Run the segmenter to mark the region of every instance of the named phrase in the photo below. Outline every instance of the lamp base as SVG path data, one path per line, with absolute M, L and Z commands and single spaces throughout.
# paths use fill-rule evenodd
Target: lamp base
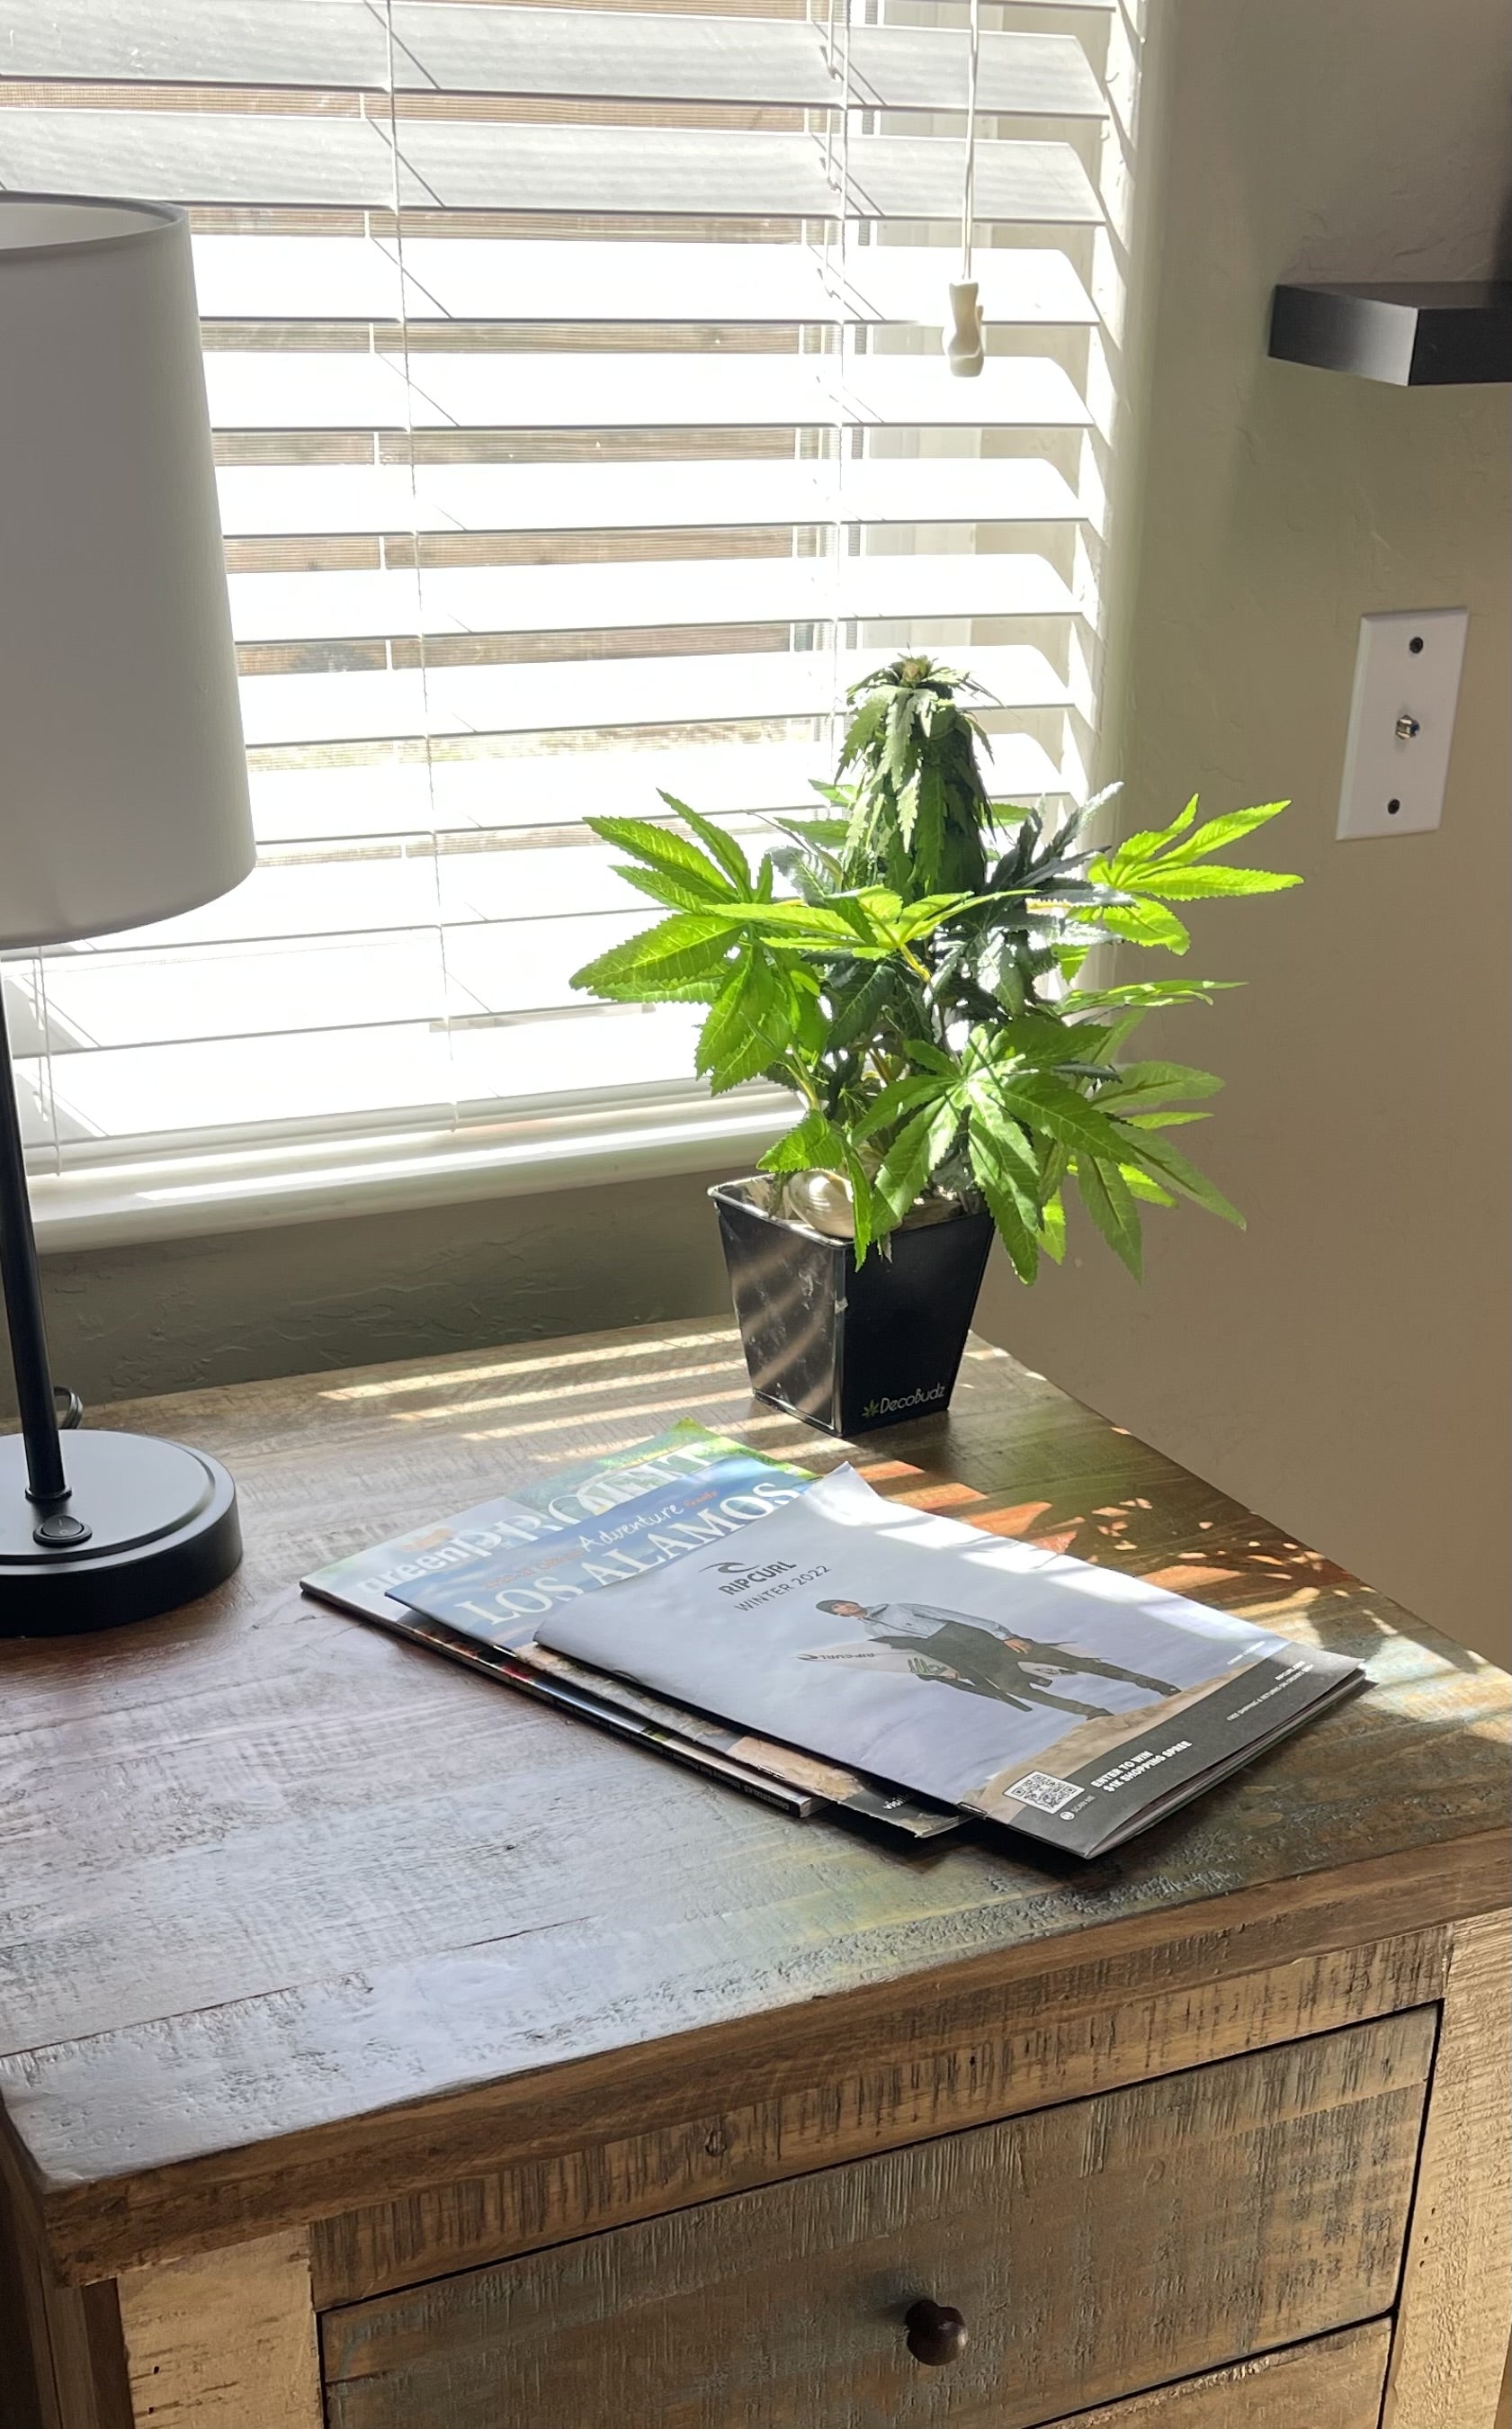
M 174 1443 L 125 1433 L 76 1429 L 61 1437 L 71 1493 L 63 1504 L 42 1507 L 27 1499 L 24 1446 L 18 1435 L 0 1438 L 0 1637 L 58 1635 L 104 1628 L 162 1614 L 207 1593 L 232 1574 L 241 1560 L 241 1544 L 235 1488 L 229 1474 L 210 1457 Z

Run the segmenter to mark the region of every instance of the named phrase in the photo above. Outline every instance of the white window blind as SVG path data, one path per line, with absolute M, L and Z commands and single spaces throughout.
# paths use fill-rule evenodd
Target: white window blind
M 190 208 L 260 865 L 237 894 L 153 930 L 8 961 L 4 971 L 34 1170 L 47 1177 L 223 1156 L 232 1197 L 259 1152 L 291 1176 L 326 1153 L 349 1178 L 398 1140 L 543 1139 L 641 1110 L 660 1134 L 692 1105 L 689 1011 L 594 1008 L 570 992 L 569 973 L 650 915 L 581 822 L 593 810 L 658 814 L 661 785 L 757 836 L 758 814 L 798 807 L 831 765 L 845 685 L 904 643 L 967 666 L 994 692 L 998 785 L 1012 795 L 1079 790 L 1092 714 L 1137 41 L 1121 6 L 981 5 L 974 200 L 989 357 L 978 380 L 952 378 L 940 341 L 960 250 L 968 43 L 963 0 L 847 0 L 805 17 L 791 0 L 743 0 L 740 8 L 505 6 L 490 0 L 29 0 L 0 30 L 0 186 L 177 200 Z

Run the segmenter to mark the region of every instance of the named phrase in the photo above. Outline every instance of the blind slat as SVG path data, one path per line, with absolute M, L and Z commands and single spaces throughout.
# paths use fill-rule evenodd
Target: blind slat
M 383 14 L 354 0 L 133 0 L 129 10 L 104 10 L 97 0 L 36 0 L 5 30 L 0 68 L 16 78 L 383 94 L 397 91 L 831 108 L 848 98 L 841 76 L 842 50 L 816 22 L 734 16 L 425 4 L 394 7 L 392 64 Z M 926 28 L 857 25 L 849 41 L 850 106 L 898 110 L 965 107 L 966 36 Z M 981 37 L 978 106 L 994 113 L 1097 116 L 1105 105 L 1081 46 L 1072 36 L 988 32 Z
M 335 206 L 570 215 L 884 220 L 960 217 L 964 146 L 957 139 L 852 137 L 844 193 L 815 136 L 720 130 L 402 121 L 390 144 L 386 121 L 327 117 L 92 110 L 0 113 L 0 182 L 26 190 L 106 191 L 190 205 Z M 979 220 L 1092 225 L 1102 214 L 1080 161 L 1068 144 L 995 142 L 978 145 L 975 200 Z
M 866 554 L 730 560 L 709 559 L 431 570 L 240 574 L 230 577 L 234 634 L 241 643 L 316 638 L 524 633 L 727 623 L 788 624 L 846 620 L 1053 617 L 1075 615 L 1076 603 L 1061 577 L 1039 555 L 961 554 L 945 555 Z
M 65 1164 L 94 1161 L 116 1142 L 155 1143 L 172 1122 L 178 1140 L 330 1132 L 428 1116 L 444 1126 L 461 1108 L 491 1109 L 646 1088 L 653 1082 L 687 1082 L 694 1021 L 682 1006 L 644 1015 L 529 1022 L 500 1029 L 445 1028 L 435 1022 L 358 1030 L 315 1029 L 280 1038 L 223 1039 L 100 1051 L 55 1060 L 49 1088 L 38 1065 L 18 1060 L 17 1081 L 54 1101 Z M 52 1139 L 52 1121 L 26 1124 L 34 1149 Z
M 572 533 L 673 528 L 807 525 L 842 521 L 867 524 L 1059 522 L 1077 518 L 1078 499 L 1062 475 L 1040 457 L 908 458 L 849 459 L 841 464 L 773 460 L 679 462 L 674 473 L 660 464 L 419 467 L 325 466 L 222 467 L 219 476 L 222 526 L 228 537 L 428 533 Z
M 965 146 L 957 139 L 852 135 L 846 150 L 844 198 L 817 137 L 682 128 L 510 126 L 505 142 L 498 125 L 412 119 L 400 122 L 396 133 L 402 178 L 448 209 L 615 215 L 679 214 L 743 218 L 960 219 Z M 975 197 L 978 219 L 1093 225 L 1102 214 L 1080 160 L 1069 143 L 984 142 L 978 144 Z
M 825 651 L 607 660 L 574 659 L 530 665 L 404 671 L 259 676 L 243 680 L 241 690 L 246 738 L 252 747 L 360 739 L 676 725 L 829 715 L 839 683 L 853 682 L 876 664 L 879 652 L 834 653 Z M 1065 703 L 1068 688 L 1040 650 L 1026 645 L 970 649 L 971 667 L 1000 703 L 1017 707 Z
M 409 237 L 403 246 L 403 272 L 394 240 L 201 235 L 194 241 L 201 308 L 208 318 L 268 319 L 288 327 L 302 319 L 427 323 L 449 319 L 485 322 L 712 322 L 733 317 L 752 324 L 943 323 L 955 254 L 947 246 L 853 246 L 842 251 L 797 244 L 614 241 Z M 975 266 L 983 309 L 992 324 L 1092 324 L 1097 312 L 1063 253 L 1037 246 L 978 254 Z
M 212 420 L 219 429 L 659 429 L 767 426 L 783 429 L 857 424 L 878 427 L 1087 426 L 1092 417 L 1069 376 L 1057 363 L 1033 357 L 993 358 L 971 383 L 952 380 L 938 357 L 633 354 L 429 355 L 403 356 L 356 354 L 210 352 L 205 360 Z
M 828 777 L 833 761 L 827 746 L 816 740 L 711 742 L 682 748 L 565 750 L 464 760 L 367 761 L 351 767 L 255 768 L 252 782 L 255 825 L 264 846 L 363 840 L 434 831 L 443 836 L 571 826 L 609 806 L 626 814 L 661 818 L 664 790 L 719 818 L 795 812 L 814 807 L 813 782 Z M 1041 742 L 1023 732 L 992 735 L 991 782 L 1004 799 L 1031 799 L 1060 789 L 1060 773 Z
M 377 124 L 356 118 L 246 116 L 99 109 L 0 110 L 0 186 L 37 192 L 103 193 L 191 205 L 271 205 L 385 208 L 395 202 L 395 155 Z M 411 177 L 406 199 L 422 200 L 421 190 Z

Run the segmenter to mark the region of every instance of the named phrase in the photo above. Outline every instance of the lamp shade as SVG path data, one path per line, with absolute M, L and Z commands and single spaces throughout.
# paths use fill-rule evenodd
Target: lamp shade
M 0 194 L 0 948 L 63 942 L 157 920 L 207 902 L 242 881 L 255 861 L 248 791 L 188 223 L 181 210 L 132 202 Z

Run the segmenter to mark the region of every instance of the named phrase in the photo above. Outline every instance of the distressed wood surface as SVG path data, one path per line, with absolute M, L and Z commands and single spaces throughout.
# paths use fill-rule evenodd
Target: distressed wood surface
M 710 2107 L 664 2128 L 450 2183 L 315 2223 L 310 2232 L 311 2274 L 318 2308 L 360 2300 L 507 2254 L 519 2254 L 878 2151 L 1437 2001 L 1446 1979 L 1449 1926 L 1433 1930 L 1120 2004 L 1111 1998 L 1105 1969 L 1064 1970 L 995 1990 L 967 2013 L 960 2001 L 919 2005 L 910 2014 L 907 2056 L 890 2030 L 869 2055 L 833 2050 L 824 2079 L 755 2105 Z
M 1379 2321 L 1225 2370 L 1047 2424 L 1047 2429 L 1376 2429 L 1389 2335 L 1389 2322 Z
M 83 2280 L 666 2122 L 684 2073 L 696 2097 L 757 2100 L 814 2076 L 814 2055 L 906 2013 L 938 1975 L 974 1994 L 1079 1962 L 1120 1965 L 1163 1991 L 1429 1925 L 1497 1903 L 1505 1778 L 1506 1678 L 996 1352 L 971 1350 L 952 1413 L 868 1439 L 858 1462 L 882 1489 L 1140 1573 L 1369 1661 L 1372 1690 L 1110 1859 L 1090 1867 L 1021 1850 L 1006 1835 L 914 1856 L 820 1822 L 802 1827 L 290 1593 L 299 1571 L 555 1464 L 697 1416 L 821 1466 L 841 1447 L 749 1401 L 731 1329 L 711 1323 L 189 1396 L 106 1413 L 215 1450 L 238 1477 L 249 1552 L 239 1578 L 194 1610 L 94 1640 L 0 1646 L 0 2094 L 60 2273 Z
M 1490 2429 L 1505 2409 L 1504 2373 L 1512 2318 L 1512 1924 L 1505 1912 L 1454 1925 L 1440 2032 L 1382 2429 Z
M 117 2286 L 124 2362 L 136 2429 L 323 2429 L 319 2359 L 305 2239 L 287 2232 L 238 2247 L 125 2273 Z
M 1011 2429 L 1378 2315 L 1393 2299 L 1405 2232 L 1437 2016 L 1422 2009 L 882 2156 L 326 2315 L 322 2336 L 330 2429 L 495 2429 L 500 2421 L 622 2429 L 627 2392 L 681 2429 L 853 2429 L 883 2420 L 905 2428 Z M 906 2350 L 902 2316 L 921 2295 L 955 2305 L 968 2323 L 968 2348 L 948 2369 L 923 2369 Z

